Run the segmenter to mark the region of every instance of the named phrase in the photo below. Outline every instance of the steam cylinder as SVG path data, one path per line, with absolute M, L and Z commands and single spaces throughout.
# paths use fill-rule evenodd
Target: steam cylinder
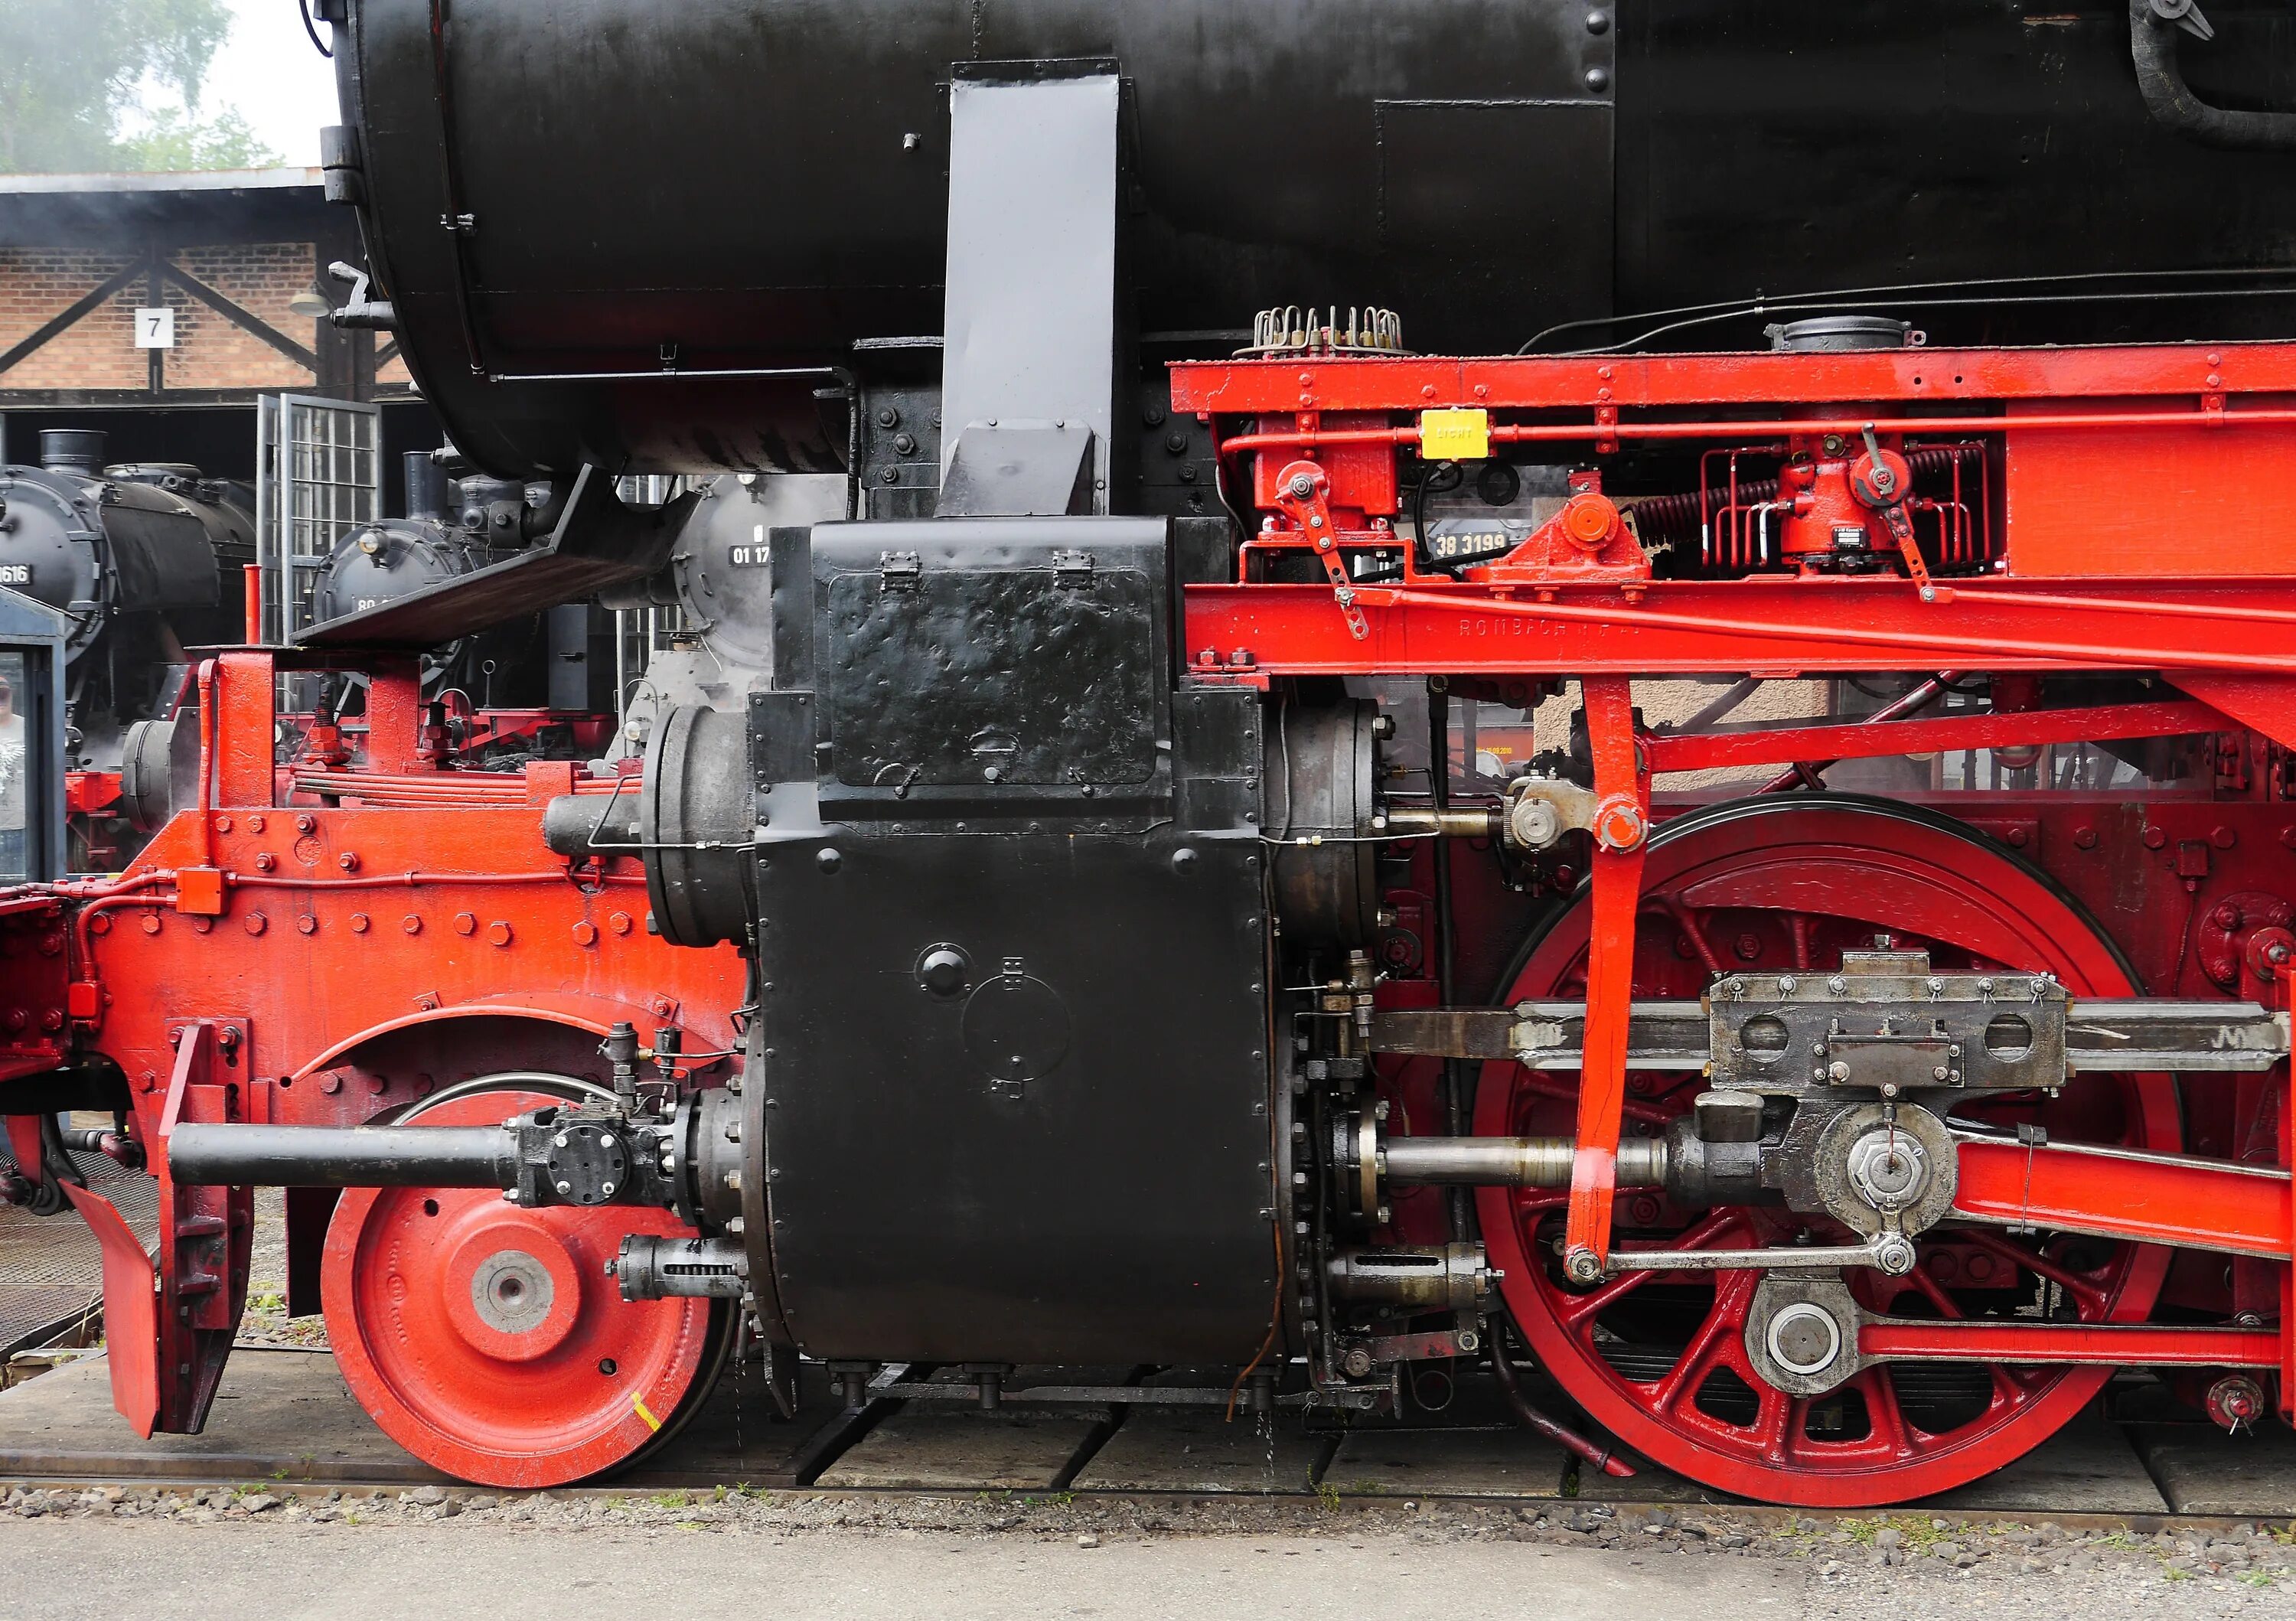
M 371 258 L 417 380 L 465 453 L 499 477 L 562 474 L 587 457 L 618 471 L 830 470 L 842 455 L 841 412 L 823 410 L 824 368 L 883 360 L 882 342 L 941 332 L 952 75 L 996 76 L 996 63 L 1111 61 L 1123 76 L 1129 208 L 1123 225 L 1143 358 L 1236 346 L 1259 306 L 1374 303 L 1402 313 L 1405 342 L 1423 352 L 1507 353 L 1550 323 L 1716 299 L 1887 283 L 2275 263 L 2296 206 L 2296 160 L 2278 151 L 2211 149 L 2154 122 L 2132 67 L 2129 0 L 2063 0 L 2043 18 L 2001 0 L 455 0 L 433 53 L 430 0 L 334 0 L 339 80 L 351 135 L 331 144 L 334 191 L 361 201 Z M 2239 334 L 2284 328 L 2288 299 L 1925 308 L 1910 296 L 1896 309 L 1947 342 Z M 2213 105 L 2273 107 L 2273 64 L 2296 55 L 2296 22 L 2281 5 L 2210 0 L 2216 39 L 2177 46 L 2193 92 Z M 1759 321 L 1676 340 L 1710 348 L 1760 347 Z M 792 376 L 708 380 L 694 371 L 795 367 Z

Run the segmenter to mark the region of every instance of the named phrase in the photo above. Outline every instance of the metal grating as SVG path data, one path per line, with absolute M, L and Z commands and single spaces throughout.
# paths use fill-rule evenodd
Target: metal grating
M 283 393 L 258 399 L 258 530 L 266 643 L 291 643 L 315 622 L 313 605 L 317 573 L 348 534 L 382 517 L 380 411 L 377 405 Z
M 72 1210 L 41 1218 L 14 1206 L 0 1205 L 0 1357 L 37 1341 L 100 1302 L 102 1267 L 100 1248 L 86 1223 Z M 157 1184 L 155 1179 L 95 1156 L 75 1156 L 93 1189 L 115 1203 L 130 1226 L 150 1244 L 157 1234 Z M 13 1165 L 5 1153 L 0 1151 L 0 1164 Z

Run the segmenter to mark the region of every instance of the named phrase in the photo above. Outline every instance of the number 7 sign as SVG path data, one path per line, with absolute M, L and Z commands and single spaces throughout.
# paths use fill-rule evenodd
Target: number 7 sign
M 175 310 L 169 307 L 139 307 L 135 311 L 134 342 L 136 348 L 168 349 L 175 347 Z

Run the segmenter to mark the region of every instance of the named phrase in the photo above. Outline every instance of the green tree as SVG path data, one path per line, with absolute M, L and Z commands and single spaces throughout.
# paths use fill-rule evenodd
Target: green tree
M 275 161 L 234 112 L 205 121 L 198 117 L 199 93 L 209 63 L 233 21 L 226 0 L 0 0 L 0 172 L 65 172 L 128 168 L 176 168 L 251 166 Z M 181 97 L 182 109 L 158 109 L 145 128 L 131 130 L 148 84 L 154 83 Z
M 184 110 L 164 106 L 151 114 L 145 125 L 117 144 L 119 168 L 139 171 L 171 171 L 258 168 L 278 163 L 278 155 L 257 137 L 237 110 L 228 110 L 210 119 L 201 120 Z

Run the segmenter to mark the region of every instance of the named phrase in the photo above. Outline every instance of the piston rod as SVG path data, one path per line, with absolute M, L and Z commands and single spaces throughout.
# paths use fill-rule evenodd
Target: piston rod
M 1389 1182 L 1400 1185 L 1469 1185 L 1557 1189 L 1570 1186 L 1575 1140 L 1566 1137 L 1390 1137 L 1384 1149 L 1384 1167 Z M 1616 1185 L 1622 1187 L 1660 1187 L 1666 1184 L 1670 1158 L 1668 1142 L 1658 1138 L 1630 1138 L 1620 1142 L 1616 1160 Z
M 172 1178 L 181 1184 L 344 1188 L 402 1186 L 511 1189 L 517 1183 L 520 1158 L 517 1135 L 503 1126 L 418 1126 L 336 1127 L 186 1122 L 177 1125 L 167 1140 L 167 1163 Z
M 1485 839 L 1500 838 L 1504 823 L 1501 807 L 1472 802 L 1440 806 L 1390 805 L 1385 813 L 1384 831 L 1392 835 Z

